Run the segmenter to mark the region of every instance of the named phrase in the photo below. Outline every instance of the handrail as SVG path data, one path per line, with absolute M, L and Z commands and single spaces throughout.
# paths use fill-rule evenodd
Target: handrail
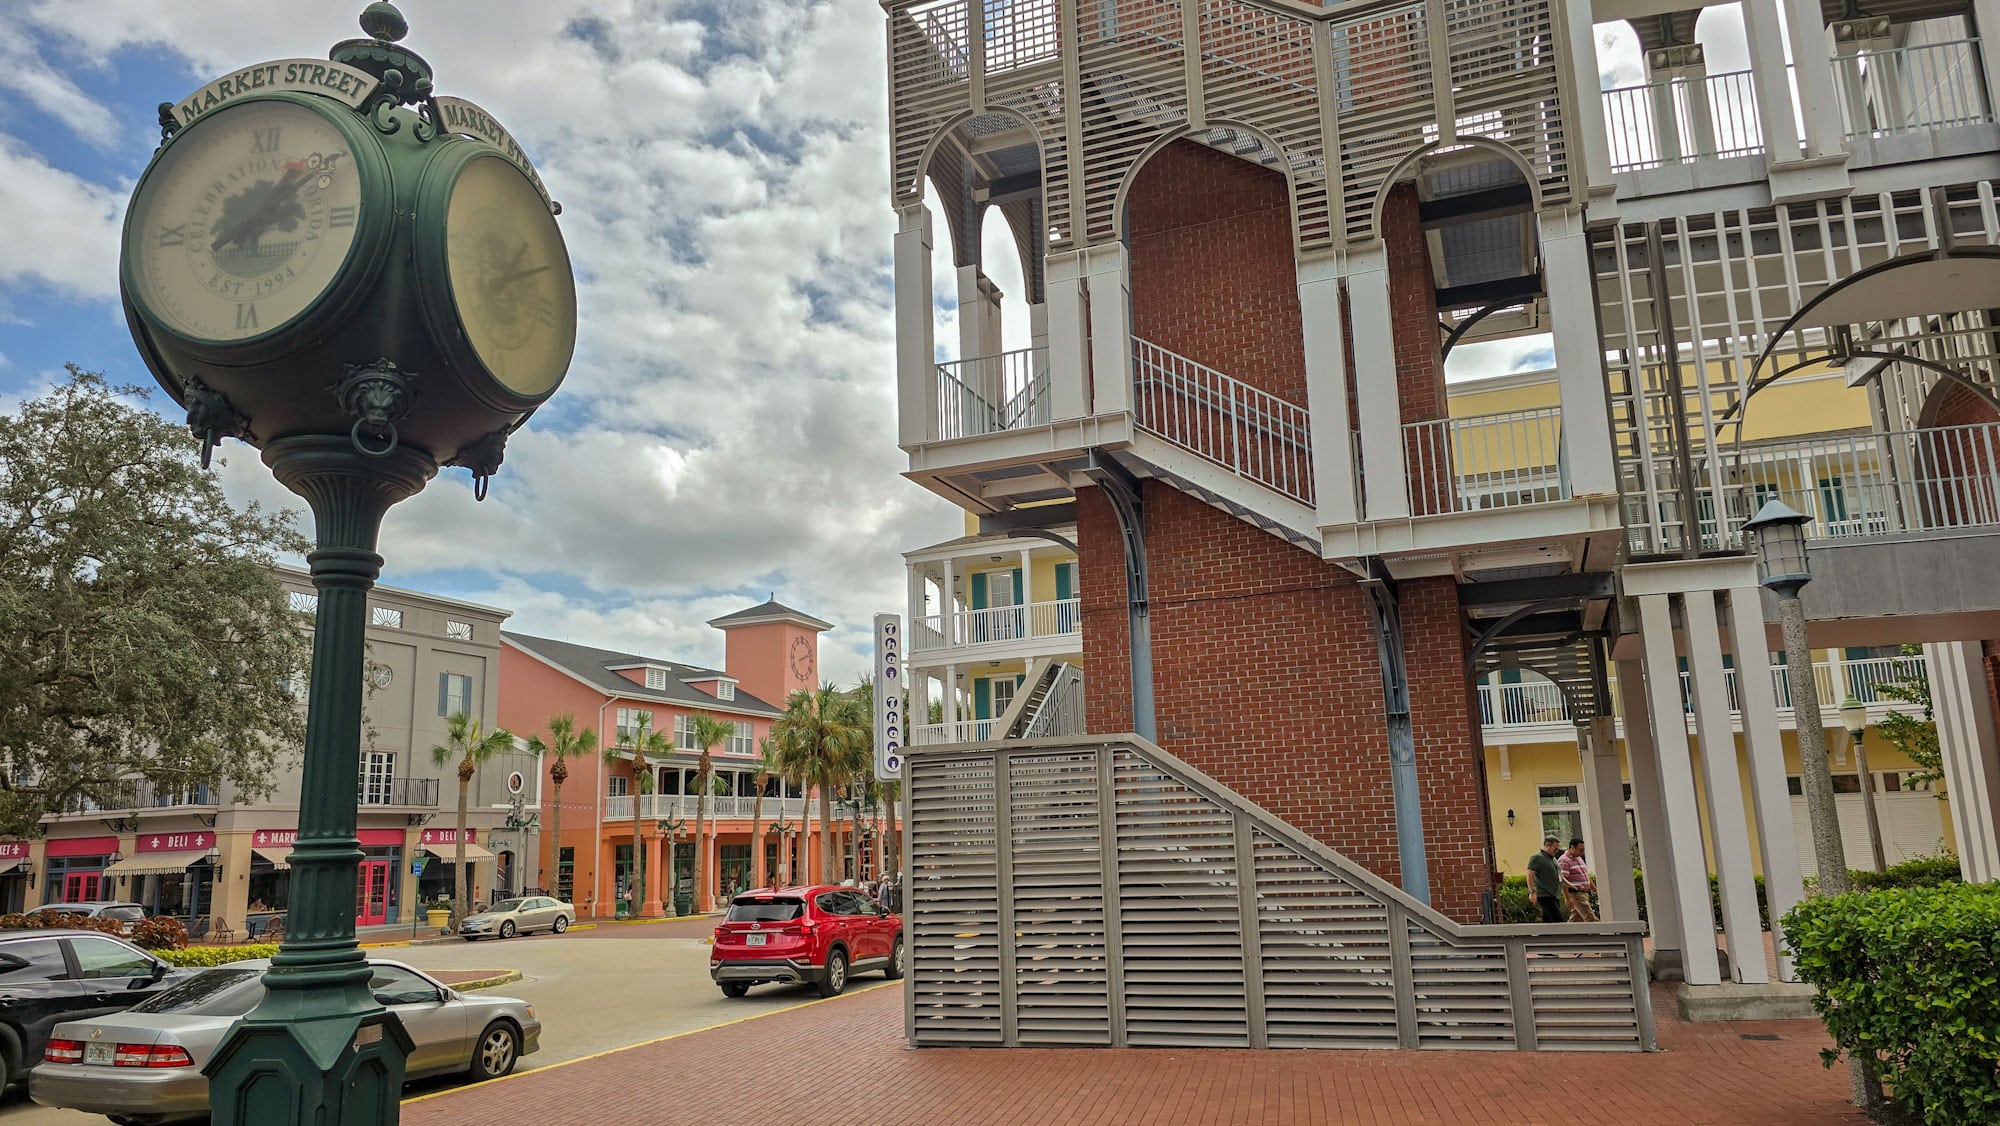
M 1862 50 L 1832 58 L 1832 64 L 1846 134 L 1849 138 L 1874 137 L 1991 122 L 1993 115 L 1979 67 L 1978 38 Z
M 1407 460 L 1406 490 L 1411 512 L 1416 515 L 1487 510 L 1567 499 L 1570 495 L 1559 406 L 1406 423 L 1403 428 Z
M 1849 695 L 1866 705 L 1882 708 L 1914 710 L 1914 706 L 1884 695 L 1880 688 L 1927 675 L 1924 656 L 1894 656 L 1815 663 L 1813 667 L 1824 717 L 1835 712 Z M 1540 678 L 1511 683 L 1479 682 L 1476 693 L 1482 727 L 1493 728 L 1568 724 L 1572 722 L 1566 699 L 1556 684 Z M 1774 663 L 1769 668 L 1777 709 L 1785 716 L 1793 712 L 1788 667 Z M 1724 669 L 1729 711 L 1740 712 L 1736 668 Z M 1683 671 L 1680 675 L 1683 708 L 1692 713 L 1690 673 Z
M 938 404 L 931 437 L 940 440 L 969 437 L 1049 423 L 1051 403 L 1046 347 L 1034 347 L 934 364 L 938 387 Z
M 1071 598 L 1024 604 L 960 610 L 917 618 L 912 633 L 912 652 L 921 652 L 962 646 L 1047 638 L 1071 637 L 1080 634 L 1080 598 Z
M 1765 139 L 1751 70 L 1694 76 L 1677 76 L 1601 91 L 1612 172 L 1623 172 L 1685 162 L 1750 155 L 1765 152 Z
M 1309 412 L 1303 407 L 1133 335 L 1135 421 L 1139 427 L 1250 480 L 1307 505 L 1314 503 L 1310 438 Z

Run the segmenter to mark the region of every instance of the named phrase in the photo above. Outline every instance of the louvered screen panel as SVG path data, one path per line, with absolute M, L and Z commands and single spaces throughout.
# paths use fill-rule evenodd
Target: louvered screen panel
M 1260 130 L 1279 145 L 1277 170 L 1293 181 L 1293 217 L 1298 248 L 1303 250 L 1328 247 L 1332 241 L 1325 160 L 1321 144 L 1318 93 L 1312 50 L 1312 22 L 1234 0 L 1199 0 L 1204 107 L 1208 121 L 1234 121 Z
M 1481 136 L 1509 146 L 1526 160 L 1540 183 L 1544 205 L 1570 199 L 1568 157 L 1560 95 L 1560 61 L 1556 48 L 1553 8 L 1545 0 L 1445 0 L 1456 133 L 1462 136 Z
M 1249 1039 L 1233 814 L 1127 750 L 1115 757 L 1117 866 L 1127 1040 L 1133 1046 L 1248 1047 Z
M 1527 943 L 1526 956 L 1537 1047 L 1547 1050 L 1641 1051 L 1640 1019 L 1635 998 L 1635 977 L 1643 981 L 1643 968 L 1634 966 L 1624 942 Z
M 1341 192 L 1341 217 L 1347 238 L 1355 241 L 1374 237 L 1371 210 L 1384 178 L 1397 162 L 1430 139 L 1435 127 L 1435 107 L 1426 15 L 1422 4 L 1410 4 L 1335 23 L 1331 28 L 1331 68 L 1334 101 L 1339 117 Z
M 1269 1047 L 1390 1048 L 1397 1046 L 1397 1016 L 1387 911 L 1385 905 L 1285 844 L 1258 830 L 1254 835 L 1256 900 L 1266 1027 Z
M 889 17 L 893 193 L 900 201 L 921 197 L 922 152 L 946 121 L 967 108 L 969 64 L 966 0 L 939 0 L 895 10 Z
M 1009 778 L 1015 985 L 1018 1042 L 1024 1045 L 1109 1045 L 1111 1036 L 1104 907 L 1098 752 L 1087 751 L 1010 759 Z
M 1411 989 L 1414 997 L 1419 1047 L 1439 1049 L 1514 1049 L 1515 1029 L 1505 945 L 1500 941 L 1454 943 L 1413 922 L 1409 927 L 1412 972 Z
M 1082 191 L 1084 243 L 1093 245 L 1119 238 L 1121 225 L 1116 210 L 1116 192 L 1139 155 L 1166 131 L 1182 127 L 1187 121 L 1181 0 L 1090 0 L 1079 4 L 1078 29 L 1082 82 L 1083 149 L 1080 184 L 1073 172 L 1072 192 Z
M 1034 71 L 1046 77 L 1024 84 L 1007 75 L 988 89 L 989 105 L 1010 110 L 1031 124 L 1040 139 L 1042 166 L 1041 224 L 1049 247 L 1059 249 L 1070 243 L 1073 232 L 1071 211 L 1070 162 L 1066 143 L 1064 102 L 1059 74 L 1051 74 L 1046 66 Z M 1024 262 L 1039 257 L 1024 251 Z M 1034 260 L 1033 268 L 1039 274 L 1043 264 Z M 1026 208 L 1030 204 L 1022 202 L 1009 207 Z
M 992 754 L 941 759 L 913 758 L 908 765 L 910 866 L 905 918 L 910 954 L 909 985 L 914 1011 L 914 1040 L 918 1045 L 999 1044 L 1003 1039 L 998 861 L 995 827 L 995 768 Z

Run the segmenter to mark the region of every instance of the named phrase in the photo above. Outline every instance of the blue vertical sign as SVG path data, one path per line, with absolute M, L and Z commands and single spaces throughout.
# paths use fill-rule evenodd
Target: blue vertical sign
M 900 616 L 892 614 L 879 614 L 874 617 L 875 641 L 875 714 L 874 718 L 875 776 L 886 781 L 900 779 L 903 766 L 904 733 L 906 725 L 906 688 L 902 662 L 902 636 Z

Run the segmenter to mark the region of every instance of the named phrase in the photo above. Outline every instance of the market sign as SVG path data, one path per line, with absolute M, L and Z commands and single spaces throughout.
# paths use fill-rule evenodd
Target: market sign
M 0 861 L 10 861 L 24 859 L 29 856 L 29 843 L 25 841 L 0 841 Z
M 253 836 L 253 847 L 259 848 L 272 847 L 281 847 L 290 848 L 297 844 L 298 829 L 266 830 L 257 830 Z

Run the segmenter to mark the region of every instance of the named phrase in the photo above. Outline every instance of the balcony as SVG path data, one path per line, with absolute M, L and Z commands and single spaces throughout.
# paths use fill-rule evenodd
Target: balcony
M 363 807 L 406 807 L 435 808 L 439 805 L 440 780 L 436 778 L 414 777 L 364 778 L 359 782 L 358 801 Z
M 1612 172 L 1621 173 L 1701 160 L 1720 159 L 1764 153 L 1765 143 L 1750 70 L 1694 77 L 1676 77 L 1607 90 L 1601 93 Z
M 216 788 L 206 784 L 181 785 L 157 783 L 149 780 L 133 779 L 117 784 L 105 793 L 101 801 L 77 796 L 63 812 L 75 814 L 189 807 L 211 808 L 220 804 Z
M 1409 511 L 1414 515 L 1481 511 L 1569 499 L 1570 492 L 1563 454 L 1560 407 L 1550 407 L 1411 423 L 1404 426 Z
M 1048 424 L 1051 412 L 1047 348 L 1031 348 L 939 364 L 935 368 L 937 384 L 937 413 L 930 436 L 934 440 L 966 438 Z
M 1840 95 L 1843 122 L 1849 139 L 1874 138 L 1993 122 L 1981 75 L 1977 39 L 1969 39 L 1912 45 L 1840 56 L 1832 60 L 1836 88 Z
M 1266 488 L 1308 506 L 1315 504 L 1308 410 L 1135 336 L 1132 340 L 1135 423 L 1140 428 Z
M 640 795 L 640 816 L 642 820 L 660 820 L 683 819 L 691 826 L 696 816 L 697 797 L 692 795 Z M 715 796 L 708 799 L 707 814 L 712 819 L 753 819 L 756 815 L 757 799 L 751 797 Z M 804 814 L 805 799 L 768 796 L 762 799 L 762 817 L 767 822 L 782 819 L 796 821 Z M 630 820 L 633 816 L 633 795 L 609 795 L 605 800 L 604 819 L 608 821 Z
M 912 729 L 912 745 L 930 745 L 985 741 L 993 738 L 998 720 L 993 719 L 978 720 L 959 720 L 933 724 L 918 725 Z
M 1055 642 L 1060 644 L 1025 646 L 1034 649 L 1052 651 L 1077 648 L 1081 644 L 1080 599 L 1072 598 L 1021 605 L 957 611 L 944 615 L 930 615 L 917 619 L 911 634 L 911 652 L 930 652 L 961 647 L 987 647 L 1019 642 Z
M 1876 709 L 1912 707 L 1881 692 L 1882 687 L 1925 674 L 1926 665 L 1923 657 L 1887 657 L 1814 664 L 1814 678 L 1826 724 L 1849 695 Z M 1530 682 L 1499 684 L 1483 682 L 1477 686 L 1481 725 L 1489 731 L 1543 726 L 1568 726 L 1572 721 L 1560 690 L 1552 683 L 1540 679 Z M 1792 727 L 1791 685 L 1787 666 L 1769 668 L 1782 726 Z M 1724 669 L 1730 712 L 1740 712 L 1736 669 Z M 1691 675 L 1686 671 L 1680 674 L 1683 707 L 1692 713 Z

